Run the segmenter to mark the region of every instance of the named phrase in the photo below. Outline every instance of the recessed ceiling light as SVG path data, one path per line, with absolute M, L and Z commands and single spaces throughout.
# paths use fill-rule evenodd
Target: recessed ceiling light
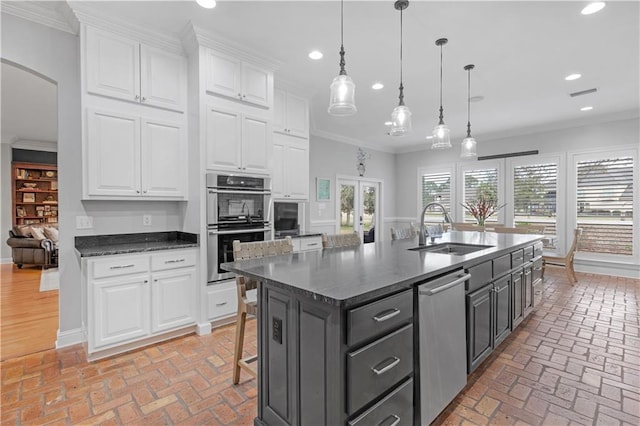
M 568 75 L 565 78 L 565 80 L 570 81 L 576 80 L 580 78 L 581 78 L 581 74 L 577 73 L 572 74 Z
M 377 82 L 372 85 L 372 89 L 375 90 L 379 90 L 383 88 L 385 86 L 381 83 Z
M 587 107 L 583 107 L 579 110 L 584 111 L 589 111 L 593 109 L 593 107 L 591 106 L 585 106 Z
M 318 60 L 322 58 L 323 57 L 323 53 L 317 50 L 313 50 L 315 51 L 310 52 L 308 56 L 312 59 L 314 60 Z
M 474 96 L 469 99 L 471 103 L 472 102 L 479 102 L 483 100 L 484 100 L 484 96 L 480 96 Z
M 198 4 L 202 7 L 207 9 L 211 9 L 215 7 L 216 5 L 216 1 L 214 0 L 196 0 Z
M 582 9 L 581 14 L 585 15 L 589 15 L 597 12 L 601 10 L 606 6 L 605 2 L 592 2 Z
M 388 121 L 384 123 L 385 126 L 389 126 L 393 124 L 391 121 Z
M 427 140 L 433 139 L 433 136 L 431 135 L 427 136 L 426 137 Z

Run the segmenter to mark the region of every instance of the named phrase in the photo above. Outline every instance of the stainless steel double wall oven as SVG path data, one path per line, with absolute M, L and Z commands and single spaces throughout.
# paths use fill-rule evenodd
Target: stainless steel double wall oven
M 244 242 L 271 240 L 271 226 L 270 222 L 271 208 L 271 185 L 270 178 L 264 177 L 217 174 L 206 174 L 207 188 L 208 268 L 208 283 L 233 278 L 235 274 L 220 270 L 220 264 L 233 261 L 233 251 L 232 244 L 235 239 Z

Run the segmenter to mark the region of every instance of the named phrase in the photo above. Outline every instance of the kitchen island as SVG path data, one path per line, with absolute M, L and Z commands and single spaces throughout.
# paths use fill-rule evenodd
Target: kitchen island
M 489 336 L 490 350 L 499 342 L 494 333 L 507 317 L 509 330 L 513 325 L 514 300 L 523 312 L 524 292 L 513 290 L 513 275 L 519 271 L 524 283 L 524 264 L 532 268 L 542 236 L 454 231 L 443 235 L 436 243 L 454 243 L 487 247 L 462 256 L 411 249 L 417 246 L 417 239 L 378 242 L 353 248 L 330 249 L 222 264 L 224 269 L 259 280 L 258 295 L 260 310 L 258 333 L 259 388 L 257 425 L 376 424 L 425 424 L 433 417 L 421 412 L 420 385 L 420 332 L 425 326 L 420 324 L 418 286 L 451 273 L 470 273 L 471 279 L 464 274 L 466 294 L 461 291 L 458 301 L 463 307 L 459 315 L 464 316 L 465 297 L 467 305 L 466 328 L 474 339 L 462 347 L 470 371 L 489 354 L 482 344 L 483 335 Z M 485 301 L 476 295 L 490 287 L 489 305 L 471 304 L 482 308 L 469 310 L 470 301 Z M 508 276 L 506 304 L 499 298 L 498 282 Z M 490 318 L 480 318 L 485 312 L 488 306 Z M 506 314 L 495 310 L 506 305 Z M 442 330 L 447 335 L 447 323 L 442 323 Z

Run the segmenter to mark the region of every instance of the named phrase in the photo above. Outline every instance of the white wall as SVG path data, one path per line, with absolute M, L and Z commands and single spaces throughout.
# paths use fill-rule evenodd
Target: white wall
M 335 223 L 337 219 L 336 213 L 335 194 L 336 175 L 358 176 L 356 152 L 359 147 L 311 135 L 310 140 L 310 201 L 307 207 L 307 219 L 311 222 L 306 224 L 306 229 L 311 232 L 335 232 L 335 224 L 332 228 L 329 222 Z M 394 218 L 396 210 L 395 205 L 396 201 L 395 190 L 397 186 L 396 181 L 395 158 L 394 154 L 378 151 L 363 147 L 363 150 L 371 154 L 371 158 L 366 161 L 366 170 L 364 178 L 379 179 L 383 181 L 383 208 L 385 219 Z M 316 177 L 331 178 L 331 200 L 327 202 L 316 202 Z
M 11 220 L 12 216 L 11 197 L 11 145 L 8 143 L 0 143 L 0 183 L 0 191 L 0 262 L 11 262 L 11 249 L 5 242 L 9 236 L 8 232 L 12 225 Z
M 80 260 L 74 249 L 74 236 L 89 235 L 182 230 L 184 203 L 171 202 L 81 201 L 82 191 L 82 164 L 79 41 L 77 36 L 2 13 L 2 57 L 33 70 L 57 82 L 58 86 L 58 158 L 59 176 L 60 282 L 59 303 L 60 307 L 59 342 L 62 336 L 62 344 L 78 342 L 81 323 Z M 75 230 L 77 215 L 93 215 L 94 225 L 91 230 Z M 153 226 L 142 227 L 143 214 L 153 214 Z

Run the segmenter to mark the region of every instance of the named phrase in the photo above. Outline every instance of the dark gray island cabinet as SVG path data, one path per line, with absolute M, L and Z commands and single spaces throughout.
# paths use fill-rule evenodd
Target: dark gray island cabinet
M 539 236 L 469 232 L 451 232 L 444 235 L 443 242 L 483 245 L 488 247 L 463 256 L 408 250 L 417 246 L 417 239 L 369 244 L 356 248 L 328 249 L 224 264 L 222 268 L 259 280 L 258 359 L 258 412 L 255 425 L 427 425 L 465 385 L 467 376 L 514 327 L 514 311 L 528 312 L 525 303 L 533 303 L 534 248 L 538 247 Z M 431 367 L 434 360 L 447 364 L 456 363 L 458 385 L 452 386 L 448 374 Z M 423 294 L 438 293 L 445 289 L 448 294 L 435 303 L 422 304 Z M 446 276 L 458 279 L 429 291 L 425 283 L 440 283 Z M 520 276 L 519 293 L 514 289 L 513 276 Z M 435 405 L 431 399 L 444 397 L 445 401 Z

